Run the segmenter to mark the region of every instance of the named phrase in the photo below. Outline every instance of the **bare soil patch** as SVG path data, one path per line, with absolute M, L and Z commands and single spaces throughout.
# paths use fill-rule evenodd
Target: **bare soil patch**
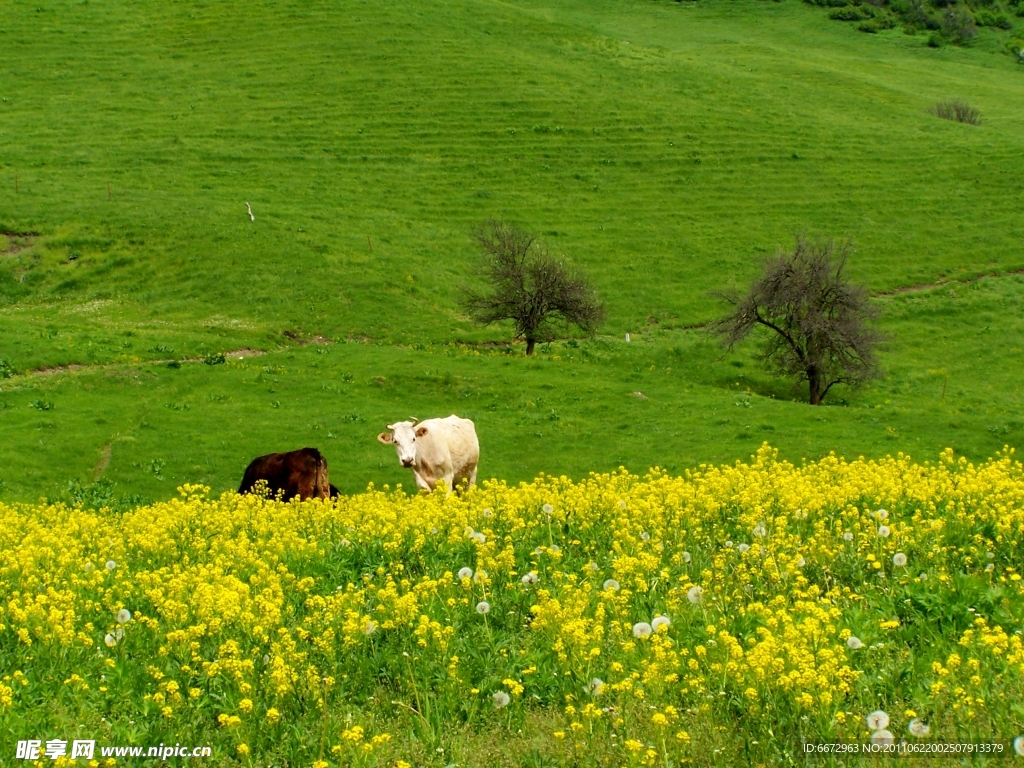
M 101 451 L 100 458 L 94 469 L 94 482 L 98 480 L 109 465 L 111 459 L 113 442 L 113 440 L 105 445 Z
M 1 229 L 0 234 L 0 256 L 13 256 L 20 252 L 31 248 L 39 238 L 40 234 L 36 232 L 30 231 L 21 232 L 5 229 Z
M 234 360 L 265 355 L 268 351 L 249 348 L 243 348 L 224 353 L 225 358 Z

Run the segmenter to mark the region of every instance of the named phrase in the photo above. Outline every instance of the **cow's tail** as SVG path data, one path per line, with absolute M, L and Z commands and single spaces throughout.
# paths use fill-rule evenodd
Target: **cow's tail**
M 313 494 L 314 498 L 318 498 L 325 499 L 330 497 L 330 487 L 328 467 L 326 460 L 318 450 L 316 452 L 316 467 Z

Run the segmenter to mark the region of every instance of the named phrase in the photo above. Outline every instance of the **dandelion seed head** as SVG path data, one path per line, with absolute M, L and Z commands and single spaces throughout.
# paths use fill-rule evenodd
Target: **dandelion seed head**
M 653 630 L 651 624 L 644 622 L 637 622 L 632 629 L 634 637 L 639 638 L 647 638 L 652 634 Z
M 591 572 L 595 572 L 599 570 L 599 566 L 594 562 L 592 561 L 587 564 L 586 569 Z
M 905 553 L 899 552 L 893 555 L 893 564 L 899 567 L 904 567 L 907 563 L 907 557 Z
M 377 624 L 372 619 L 368 619 L 362 629 L 364 635 L 369 636 L 373 634 L 377 629 Z
M 671 625 L 671 621 L 667 615 L 659 615 L 652 620 L 651 625 L 653 631 L 657 632 L 662 627 L 668 627 Z
M 990 563 L 985 566 L 985 572 L 990 573 L 994 572 L 994 564 Z
M 1024 736 L 1017 736 L 1013 741 L 1013 748 L 1017 755 L 1024 756 Z
M 640 534 L 640 536 L 641 540 L 645 541 L 649 541 L 651 537 L 649 533 L 645 531 Z
M 855 650 L 859 649 L 863 647 L 863 643 L 857 636 L 851 635 L 846 642 L 849 648 Z
M 606 590 L 618 591 L 620 589 L 620 585 L 618 581 L 614 579 L 607 579 L 603 584 L 603 588 Z
M 725 547 L 728 548 L 732 548 L 733 546 L 733 541 L 729 540 L 728 539 L 725 543 Z
M 492 508 L 486 508 L 482 510 L 482 515 L 483 517 L 488 518 L 492 517 L 494 513 Z
M 801 556 L 798 560 L 797 562 L 797 566 L 802 568 L 806 565 L 806 561 L 804 557 Z
M 113 571 L 117 565 L 114 560 L 108 560 L 105 564 L 105 568 L 109 571 Z
M 539 580 L 538 575 L 533 571 L 531 571 L 522 576 L 521 581 L 523 584 L 528 586 L 537 584 Z
M 561 552 L 561 549 L 559 545 L 553 544 L 552 545 L 548 547 L 549 552 L 554 553 L 552 554 L 557 554 Z
M 486 601 L 480 601 L 476 606 L 476 611 L 480 614 L 486 614 L 490 612 L 491 608 L 490 604 Z
M 687 593 L 687 598 L 691 604 L 698 604 L 702 601 L 703 589 L 699 586 L 694 586 L 689 589 Z
M 554 509 L 552 505 L 548 503 L 543 505 L 542 510 L 545 514 L 549 516 L 553 514 Z
M 889 527 L 885 525 L 880 525 L 877 532 L 879 536 L 884 537 L 882 538 L 890 536 L 890 531 Z
M 871 739 L 872 744 L 881 746 L 884 745 L 890 745 L 894 743 L 894 735 L 888 730 L 883 728 L 872 732 Z
M 458 572 L 458 579 L 468 579 L 472 577 L 473 573 L 473 569 L 468 567 L 462 567 Z
M 114 647 L 117 641 L 112 633 L 107 633 L 104 638 L 104 643 L 109 647 Z
M 741 543 L 737 548 L 740 553 L 745 553 L 750 550 L 750 546 L 749 545 L 745 543 Z
M 866 716 L 866 722 L 869 728 L 873 731 L 877 731 L 885 728 L 889 725 L 890 719 L 888 714 L 882 710 L 874 710 Z
M 853 541 L 853 533 L 851 532 L 845 532 L 842 537 L 844 541 L 849 542 Z
M 127 622 L 131 620 L 132 616 L 131 612 L 127 609 L 123 608 L 118 611 L 116 618 L 117 622 L 122 624 Z
M 986 557 L 989 559 L 994 559 L 995 555 L 995 553 L 991 551 L 986 552 Z
M 511 700 L 509 694 L 503 691 L 497 691 L 492 696 L 493 704 L 496 709 L 500 709 L 503 708 L 509 704 Z
M 689 563 L 693 560 L 692 559 L 691 553 L 687 552 L 689 551 L 685 551 L 682 553 L 682 557 L 684 561 L 684 562 Z
M 113 635 L 116 641 L 121 641 L 124 637 L 124 630 L 119 627 L 115 629 Z
M 597 696 L 601 694 L 605 685 L 604 681 L 599 678 L 595 677 L 588 682 L 584 687 L 585 692 L 593 696 Z
M 752 532 L 754 536 L 760 537 L 764 537 L 767 533 L 764 523 L 756 525 Z
M 919 718 L 913 718 L 908 725 L 908 732 L 915 737 L 922 737 L 927 735 L 930 731 L 930 727 Z
M 486 538 L 484 534 L 480 532 L 474 532 L 470 538 L 475 542 L 479 544 L 485 544 Z
M 94 566 L 92 562 L 87 562 L 83 565 L 83 569 L 86 573 L 90 573 L 94 570 Z
M 879 520 L 883 520 L 887 519 L 888 515 L 888 511 L 883 508 L 876 511 L 876 516 Z
M 478 583 L 482 583 L 488 579 L 489 575 L 487 571 L 483 569 L 478 569 L 473 575 L 473 580 Z

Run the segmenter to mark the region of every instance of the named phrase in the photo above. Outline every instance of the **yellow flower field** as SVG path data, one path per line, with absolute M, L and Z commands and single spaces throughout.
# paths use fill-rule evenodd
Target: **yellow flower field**
M 1007 755 L 1024 729 L 1024 589 L 1020 573 L 1024 535 L 1024 468 L 1008 453 L 978 466 L 945 452 L 937 462 L 916 463 L 907 457 L 851 462 L 832 457 L 801 466 L 784 463 L 766 446 L 747 464 L 701 468 L 678 478 L 654 469 L 643 478 L 622 471 L 577 482 L 548 476 L 514 487 L 491 480 L 462 497 L 373 489 L 335 502 L 284 503 L 185 485 L 177 498 L 126 513 L 0 503 L 0 763 L 12 762 L 15 742 L 26 739 L 95 739 L 98 743 L 211 745 L 214 764 L 317 766 L 368 765 L 589 765 L 772 764 L 802 761 L 805 741 L 999 742 Z M 474 753 L 474 735 L 510 745 L 498 758 Z

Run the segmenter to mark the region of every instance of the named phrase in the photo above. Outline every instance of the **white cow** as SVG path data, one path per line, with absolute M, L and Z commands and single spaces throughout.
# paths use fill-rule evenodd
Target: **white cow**
M 402 466 L 412 468 L 418 488 L 422 490 L 432 491 L 440 480 L 444 480 L 450 492 L 465 480 L 471 486 L 475 484 L 479 454 L 479 446 L 474 423 L 470 420 L 453 415 L 443 419 L 436 418 L 420 422 L 416 419 L 385 425 L 390 432 L 379 433 L 378 440 L 384 444 L 393 444 Z

